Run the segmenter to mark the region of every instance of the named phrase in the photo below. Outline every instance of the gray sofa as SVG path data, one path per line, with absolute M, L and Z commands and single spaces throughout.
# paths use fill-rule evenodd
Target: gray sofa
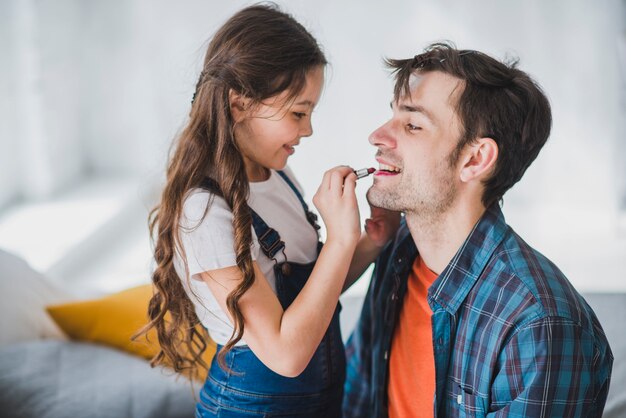
M 91 344 L 48 339 L 17 343 L 0 348 L 0 416 L 19 418 L 68 418 L 72 417 L 123 418 L 149 418 L 153 417 L 174 418 L 192 417 L 194 413 L 194 397 L 188 381 L 160 368 L 151 369 L 146 360 L 114 349 Z

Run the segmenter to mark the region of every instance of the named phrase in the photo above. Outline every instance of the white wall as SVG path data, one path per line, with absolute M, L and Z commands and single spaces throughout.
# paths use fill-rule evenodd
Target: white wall
M 520 67 L 533 75 L 547 92 L 553 107 L 554 125 L 552 137 L 523 180 L 506 195 L 504 209 L 510 223 L 522 236 L 556 262 L 579 288 L 626 289 L 626 228 L 618 228 L 626 186 L 625 69 L 618 61 L 618 41 L 626 32 L 624 0 L 573 0 L 506 2 L 492 0 L 458 1 L 363 1 L 279 1 L 317 36 L 331 63 L 324 95 L 314 117 L 315 136 L 303 141 L 290 163 L 310 197 L 314 192 L 324 170 L 339 163 L 362 167 L 372 165 L 375 150 L 367 143 L 368 134 L 388 118 L 392 81 L 382 64 L 382 57 L 410 57 L 434 40 L 453 40 L 461 48 L 478 49 L 501 58 L 508 54 L 521 57 Z M 190 0 L 183 2 L 136 0 L 87 1 L 9 0 L 0 4 L 0 54 L 18 59 L 0 67 L 0 118 L 0 207 L 18 194 L 42 198 L 71 186 L 85 176 L 125 175 L 138 178 L 142 185 L 161 179 L 169 143 L 184 123 L 208 38 L 234 11 L 251 2 Z M 7 156 L 34 149 L 26 158 L 32 165 L 15 167 L 17 160 Z M 20 180 L 8 174 L 18 172 Z

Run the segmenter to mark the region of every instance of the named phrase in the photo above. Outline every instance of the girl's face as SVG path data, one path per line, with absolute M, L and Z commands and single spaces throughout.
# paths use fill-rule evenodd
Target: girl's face
M 235 126 L 235 138 L 244 159 L 248 180 L 254 182 L 266 180 L 269 175 L 268 169 L 280 170 L 285 167 L 289 156 L 293 154 L 302 137 L 311 136 L 313 132 L 311 122 L 312 113 L 319 100 L 324 80 L 323 68 L 319 66 L 309 71 L 306 77 L 306 84 L 300 94 L 293 101 L 285 102 L 289 92 L 284 92 L 265 101 L 247 111 L 243 110 L 237 111 L 231 106 L 235 120 L 239 122 Z

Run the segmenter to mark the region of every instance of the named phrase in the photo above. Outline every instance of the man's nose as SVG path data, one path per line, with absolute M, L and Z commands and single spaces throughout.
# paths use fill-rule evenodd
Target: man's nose
M 395 143 L 396 143 L 391 127 L 391 121 L 389 121 L 384 124 L 371 133 L 368 139 L 371 145 L 378 147 L 382 147 L 395 148 Z

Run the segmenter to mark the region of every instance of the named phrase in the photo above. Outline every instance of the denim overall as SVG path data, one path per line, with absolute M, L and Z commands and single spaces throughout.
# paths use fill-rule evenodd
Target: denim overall
M 328 329 L 306 369 L 296 378 L 283 377 L 267 368 L 247 346 L 235 347 L 226 355 L 225 362 L 232 372 L 228 373 L 219 366 L 216 355 L 213 359 L 207 379 L 200 393 L 200 399 L 196 411 L 196 418 L 265 417 L 332 418 L 341 417 L 341 406 L 345 376 L 345 354 L 339 326 L 339 312 L 341 308 L 338 304 Z M 284 252 L 285 245 L 277 231 L 268 226 L 259 215 L 250 208 L 254 229 L 264 254 L 275 261 L 276 292 L 283 309 L 287 309 L 306 283 L 315 263 L 300 264 L 287 261 L 278 263 L 274 256 L 280 251 Z M 316 216 L 311 212 L 291 180 L 283 172 L 277 171 L 298 197 L 310 224 L 317 229 Z M 216 194 L 216 184 L 209 182 L 205 183 L 205 187 Z M 315 312 L 311 312 L 311 321 L 316 320 Z M 318 255 L 323 243 L 318 241 Z M 223 346 L 217 345 L 218 352 Z

